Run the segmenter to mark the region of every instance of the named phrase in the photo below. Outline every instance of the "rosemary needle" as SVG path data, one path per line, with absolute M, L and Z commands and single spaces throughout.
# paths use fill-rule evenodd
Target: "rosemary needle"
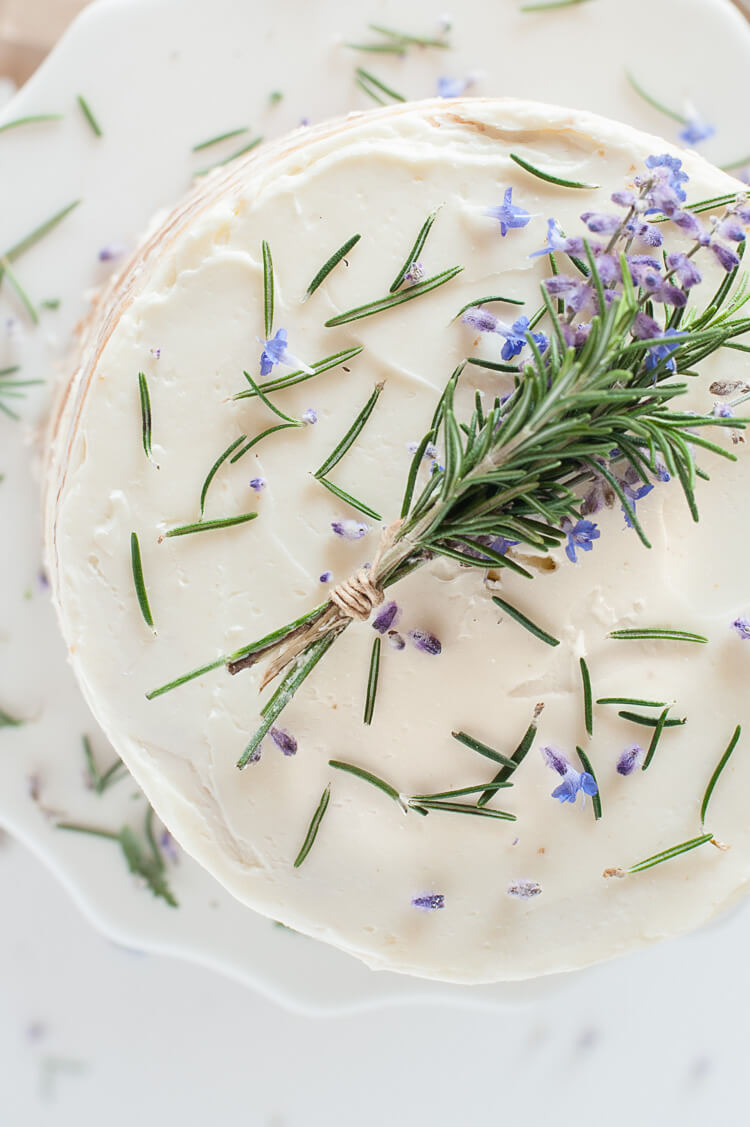
M 274 307 L 274 277 L 272 256 L 268 242 L 263 239 L 262 246 L 263 274 L 264 312 L 265 335 L 267 339 L 272 337 L 273 331 Z
M 263 136 L 257 136 L 245 145 L 227 156 L 202 169 L 196 171 L 192 174 L 196 178 L 204 176 L 216 169 L 225 165 L 253 150 L 263 142 Z
M 544 2 L 528 4 L 522 5 L 519 10 L 524 13 L 528 13 L 559 9 L 578 6 L 584 3 L 590 2 L 590 0 L 544 0 Z
M 483 756 L 493 761 L 501 764 L 512 771 L 516 768 L 517 764 L 512 758 L 503 755 L 487 745 L 466 733 L 462 731 L 452 731 L 451 736 L 460 743 Z
M 524 305 L 525 301 L 521 299 L 510 298 L 502 296 L 485 296 L 487 297 L 478 298 L 466 303 L 456 314 L 453 320 L 457 319 L 470 309 L 490 303 L 495 302 L 500 302 L 515 305 Z
M 663 708 L 668 703 L 663 701 L 656 701 L 639 698 L 623 697 L 604 697 L 596 699 L 596 703 L 600 705 L 631 705 L 645 707 Z
M 152 453 L 152 416 L 150 396 L 147 380 L 144 372 L 139 372 L 138 377 L 142 424 L 142 440 L 143 448 L 147 458 L 151 461 Z
M 687 118 L 657 100 L 644 89 L 630 71 L 626 71 L 626 77 L 631 87 L 641 98 L 658 111 L 683 125 L 688 124 Z
M 257 391 L 250 388 L 235 394 L 231 399 L 236 400 L 255 397 L 262 391 L 267 394 L 304 382 L 334 367 L 345 364 L 363 351 L 363 346 L 359 345 L 333 354 L 313 364 L 312 371 L 300 369 L 261 384 L 256 384 Z
M 651 763 L 666 723 L 669 705 L 662 710 L 657 722 L 641 769 L 645 771 Z
M 530 163 L 515 153 L 510 153 L 509 158 L 526 171 L 540 179 L 558 186 L 576 189 L 594 190 L 600 186 L 566 179 L 549 172 L 540 169 Z
M 61 120 L 64 115 L 57 113 L 47 114 L 30 115 L 0 124 L 0 133 L 25 125 Z
M 373 641 L 368 676 L 363 722 L 368 726 L 372 723 L 379 678 L 381 647 L 381 637 L 376 635 Z
M 381 95 L 385 96 L 395 102 L 405 102 L 406 98 L 391 88 L 370 72 L 358 66 L 355 72 L 356 80 L 361 89 L 374 100 L 382 105 L 388 104 Z
M 632 629 L 623 629 L 611 631 L 607 636 L 612 639 L 621 640 L 666 640 L 706 644 L 709 640 L 704 636 L 695 633 L 665 628 L 636 628 Z
M 657 727 L 659 719 L 627 710 L 619 710 L 618 716 L 627 721 L 649 727 Z M 683 726 L 686 722 L 686 718 L 667 718 L 664 723 L 664 728 L 671 727 Z M 655 707 L 660 707 L 656 704 Z
M 374 388 L 372 393 L 346 433 L 329 456 L 314 474 L 315 478 L 319 479 L 327 475 L 341 460 L 354 443 L 363 429 L 373 410 L 384 387 L 384 383 L 378 383 Z
M 491 600 L 511 617 L 541 641 L 553 647 L 560 644 L 559 640 L 546 632 L 539 627 L 519 611 L 504 600 L 497 596 L 493 596 Z
M 355 234 L 345 241 L 331 256 L 320 269 L 308 286 L 306 292 L 306 297 L 311 296 L 334 269 L 345 257 L 357 243 L 361 238 L 361 234 Z
M 399 791 L 386 781 L 365 769 L 352 764 L 336 760 L 329 760 L 329 766 L 355 776 L 370 784 L 380 790 L 400 805 L 404 810 L 405 804 Z
M 32 302 L 10 264 L 10 259 L 6 256 L 0 259 L 0 280 L 3 276 L 7 276 L 8 280 L 11 284 L 28 314 L 31 320 L 35 325 L 39 323 L 39 319 L 38 314 Z
M 182 536 L 195 533 L 227 528 L 246 523 L 256 518 L 258 514 L 254 512 L 231 517 L 213 520 L 196 522 L 176 527 L 169 530 L 164 534 L 166 538 Z
M 138 602 L 145 622 L 150 628 L 154 629 L 154 623 L 144 579 L 139 541 L 136 532 L 131 532 L 131 560 L 133 579 Z
M 75 200 L 63 208 L 34 229 L 15 244 L 5 251 L 2 258 L 13 264 L 20 256 L 30 249 L 49 233 L 80 204 L 82 200 Z M 2 276 L 2 270 L 0 266 L 0 279 Z
M 464 268 L 459 266 L 448 269 L 438 274 L 423 280 L 407 288 L 396 292 L 373 302 L 351 309 L 332 318 L 325 322 L 325 327 L 334 327 L 378 313 L 419 297 L 450 281 L 460 273 Z
M 202 151 L 223 141 L 246 133 L 249 131 L 248 127 L 241 127 L 221 134 L 199 143 L 193 146 L 191 151 L 196 152 Z
M 738 723 L 728 745 L 711 776 L 706 788 L 701 805 L 700 812 L 701 823 L 704 823 L 707 810 L 714 789 L 719 778 L 734 750 L 741 736 L 741 727 Z
M 656 865 L 709 842 L 713 840 L 713 833 L 706 833 L 699 836 L 669 848 L 646 859 L 630 867 L 624 872 L 633 873 L 643 871 Z
M 413 265 L 417 262 L 432 227 L 437 217 L 439 209 L 435 209 L 428 217 L 422 226 L 412 247 L 388 292 L 393 293 L 399 289 Z
M 576 750 L 584 771 L 591 775 L 597 787 L 597 791 L 592 797 L 592 806 L 595 820 L 599 820 L 602 815 L 602 809 L 600 792 L 594 771 L 590 760 L 588 756 L 581 747 L 576 746 Z
M 209 471 L 203 484 L 200 497 L 200 517 L 203 519 L 207 494 L 210 486 L 216 474 L 222 465 L 226 460 L 246 439 L 246 435 L 241 435 L 236 439 L 222 452 L 216 460 Z
M 477 805 L 481 807 L 487 803 L 495 791 L 491 788 L 496 784 L 504 783 L 517 768 L 526 756 L 532 745 L 537 731 L 537 724 L 538 718 L 543 708 L 543 704 L 538 704 L 535 708 L 531 721 L 517 747 L 510 757 L 511 766 L 503 766 L 494 777 L 492 782 L 479 798 Z
M 592 692 L 590 674 L 585 658 L 580 657 L 580 667 L 583 689 L 585 727 L 589 736 L 593 735 L 593 711 Z
M 84 97 L 80 93 L 77 97 L 78 104 L 85 118 L 96 137 L 102 137 L 102 130 L 90 107 Z
M 309 826 L 302 846 L 294 862 L 294 868 L 300 867 L 307 857 L 315 841 L 320 825 L 329 805 L 330 797 L 330 784 L 328 784 L 324 790 L 318 805 L 314 813 Z

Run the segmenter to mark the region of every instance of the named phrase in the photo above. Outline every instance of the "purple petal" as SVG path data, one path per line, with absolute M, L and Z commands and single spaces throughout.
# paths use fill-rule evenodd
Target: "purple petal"
M 408 634 L 416 648 L 425 653 L 435 656 L 439 655 L 442 651 L 441 643 L 435 635 L 428 631 L 418 629 L 414 629 Z
M 386 603 L 381 607 L 373 621 L 372 626 L 379 634 L 383 635 L 394 625 L 400 614 L 400 609 L 398 605 L 394 600 Z
M 287 757 L 295 755 L 298 748 L 298 744 L 295 737 L 285 730 L 275 727 L 271 727 L 269 734 L 275 744 L 282 752 Z

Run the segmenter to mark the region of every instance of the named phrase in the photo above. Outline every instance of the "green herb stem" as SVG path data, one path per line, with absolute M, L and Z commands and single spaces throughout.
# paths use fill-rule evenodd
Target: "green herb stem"
M 306 381 L 335 367 L 345 364 L 363 351 L 363 346 L 356 346 L 331 355 L 312 365 L 312 371 L 304 370 L 297 370 L 285 375 L 255 386 L 259 390 L 248 389 L 234 395 L 233 400 L 256 397 L 260 391 L 269 394 Z
M 419 297 L 445 284 L 454 278 L 462 271 L 464 267 L 453 267 L 373 302 L 352 309 L 337 315 L 325 322 L 325 327 L 335 327 L 356 320 L 362 319 L 387 310 Z
M 95 136 L 99 139 L 103 135 L 102 130 L 88 103 L 80 93 L 77 97 L 78 104 L 87 122 Z
M 154 630 L 154 623 L 144 578 L 139 540 L 136 532 L 131 532 L 131 560 L 134 585 L 140 609 L 145 622 L 150 628 Z
M 643 772 L 647 769 L 652 761 L 663 731 L 666 725 L 667 717 L 669 705 L 662 710 L 657 722 L 642 766 Z
M 369 666 L 363 722 L 367 725 L 371 725 L 374 711 L 379 679 L 381 648 L 381 636 L 376 636 L 373 641 Z
M 647 727 L 656 728 L 659 723 L 659 719 L 627 710 L 622 710 L 617 713 L 619 717 L 629 722 L 638 724 Z M 684 726 L 686 722 L 686 718 L 667 718 L 664 722 L 663 727 L 668 728 L 673 727 Z
M 270 247 L 267 241 L 263 240 L 262 245 L 263 277 L 264 313 L 265 338 L 270 339 L 273 334 L 274 306 L 275 290 L 273 264 Z
M 584 711 L 584 720 L 587 733 L 591 736 L 593 735 L 593 709 L 591 680 L 589 670 L 585 658 L 581 657 L 579 662 L 581 674 L 583 691 Z
M 138 376 L 142 426 L 142 441 L 144 452 L 148 460 L 152 459 L 152 413 L 150 395 L 146 377 L 143 372 L 139 372 Z
M 404 801 L 399 791 L 386 781 L 365 769 L 358 766 L 337 760 L 329 760 L 329 766 L 333 768 L 350 774 L 374 786 L 396 802 L 404 809 Z
M 553 647 L 559 645 L 560 641 L 545 631 L 534 623 L 509 603 L 497 596 L 493 596 L 492 601 L 508 615 L 516 621 L 541 641 Z
M 727 764 L 739 741 L 742 729 L 739 723 L 735 729 L 728 745 L 720 759 L 708 782 L 702 801 L 700 811 L 701 824 L 703 825 L 705 821 L 705 817 L 710 800 L 717 782 L 720 776 Z
M 512 766 L 508 765 L 503 766 L 494 777 L 490 785 L 482 794 L 478 801 L 477 805 L 481 807 L 487 803 L 494 792 L 491 787 L 497 784 L 505 783 L 527 755 L 532 745 L 537 732 L 537 721 L 543 707 L 540 703 L 535 709 L 530 723 L 518 745 L 510 757 Z
M 523 169 L 539 179 L 557 186 L 575 189 L 588 190 L 596 190 L 600 185 L 588 184 L 583 182 L 570 180 L 560 177 L 554 174 L 538 168 L 527 161 L 514 152 L 509 154 L 510 159 Z
M 205 521 L 204 520 L 176 527 L 169 530 L 164 534 L 166 538 L 177 537 L 197 533 L 229 528 L 246 523 L 256 518 L 258 514 L 254 512 L 231 517 Z
M 329 456 L 314 474 L 315 479 L 319 479 L 327 475 L 342 459 L 355 442 L 366 424 L 372 413 L 384 386 L 383 382 L 374 386 L 374 390 L 346 433 Z
M 226 140 L 249 132 L 248 127 L 241 127 L 223 133 L 208 139 L 197 144 L 192 147 L 192 152 L 199 152 L 204 150 Z
M 704 636 L 691 632 L 662 628 L 636 628 L 632 629 L 622 629 L 611 631 L 607 636 L 612 639 L 621 640 L 663 640 L 706 644 L 709 640 Z
M 597 786 L 597 792 L 592 797 L 592 806 L 595 820 L 599 820 L 602 815 L 601 795 L 594 771 L 590 760 L 588 756 L 580 746 L 575 748 L 584 771 L 588 773 L 594 780 Z
M 313 815 L 304 840 L 299 852 L 294 862 L 294 868 L 299 868 L 306 859 L 316 839 L 321 823 L 329 805 L 331 788 L 329 783 L 324 790 L 317 807 Z
M 490 746 L 462 731 L 452 731 L 451 736 L 458 742 L 485 757 L 497 763 L 501 764 L 512 772 L 516 768 L 517 764 L 513 759 L 498 752 Z
M 713 834 L 705 833 L 699 836 L 674 846 L 650 857 L 630 867 L 624 872 L 631 873 L 636 873 L 650 868 L 658 864 L 673 858 L 709 842 L 713 840 Z
M 387 99 L 401 103 L 406 102 L 406 98 L 387 85 L 373 74 L 363 68 L 358 67 L 355 72 L 356 82 L 365 93 L 380 105 L 388 105 Z
M 324 264 L 317 273 L 307 288 L 306 293 L 307 297 L 311 296 L 334 269 L 346 256 L 361 239 L 361 234 L 355 234 L 345 241 L 331 256 Z
M 394 293 L 400 288 L 411 268 L 416 263 L 429 235 L 431 229 L 437 217 L 439 208 L 430 214 L 422 226 L 408 255 L 390 287 L 389 292 Z
M 211 484 L 218 471 L 222 465 L 238 447 L 245 441 L 247 436 L 243 434 L 233 441 L 226 449 L 216 460 L 209 471 L 203 484 L 200 497 L 200 517 L 202 522 L 204 514 L 206 498 Z
M 64 115 L 57 113 L 51 114 L 42 114 L 30 115 L 8 121 L 0 124 L 0 133 L 19 127 L 33 124 L 61 120 Z

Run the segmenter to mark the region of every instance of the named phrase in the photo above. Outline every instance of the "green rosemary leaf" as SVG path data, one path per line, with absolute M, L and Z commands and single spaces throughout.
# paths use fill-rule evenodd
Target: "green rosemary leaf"
M 291 417 L 276 406 L 269 398 L 261 386 L 257 384 L 251 375 L 246 370 L 243 373 L 256 397 L 260 398 L 265 405 L 278 417 L 287 423 L 297 426 L 302 425 L 301 420 Z M 273 299 L 271 299 L 271 307 L 273 307 Z M 271 282 L 271 289 L 274 287 Z
M 205 508 L 205 504 L 209 488 L 216 474 L 222 465 L 226 460 L 246 439 L 246 435 L 241 435 L 231 443 L 220 456 L 216 460 L 209 471 L 203 484 L 200 497 L 200 518 L 203 519 Z
M 148 854 L 141 845 L 133 830 L 127 825 L 122 827 L 118 838 L 124 856 L 131 872 L 145 881 L 147 886 L 155 897 L 162 899 L 172 907 L 178 907 L 178 903 L 165 878 L 163 863 L 159 855 Z
M 591 775 L 597 785 L 597 793 L 592 796 L 592 806 L 595 820 L 599 820 L 602 815 L 602 809 L 600 792 L 594 771 L 590 760 L 588 756 L 580 746 L 575 748 L 584 771 Z
M 329 766 L 353 775 L 367 782 L 381 791 L 398 803 L 401 808 L 405 810 L 405 802 L 399 791 L 387 782 L 365 769 L 339 760 L 329 760 Z
M 514 822 L 517 820 L 517 816 L 511 813 L 469 804 L 430 800 L 426 799 L 419 802 L 417 806 L 429 811 L 440 811 L 456 813 L 466 815 L 485 817 Z
M 630 867 L 624 872 L 635 873 L 645 870 L 709 842 L 713 839 L 713 834 L 706 833 L 656 854 Z
M 504 600 L 497 596 L 493 596 L 491 601 L 503 610 L 512 618 L 543 642 L 553 647 L 560 644 L 559 640 L 546 632 L 535 624 L 519 611 Z
M 263 239 L 262 246 L 263 276 L 264 310 L 265 335 L 267 339 L 272 337 L 273 333 L 274 307 L 274 275 L 272 257 L 268 242 Z M 250 381 L 249 376 L 245 374 Z
M 540 179 L 558 186 L 576 189 L 594 190 L 600 186 L 566 179 L 540 169 L 531 164 L 515 153 L 510 153 L 509 158 L 526 171 Z
M 53 311 L 58 310 L 61 304 L 61 299 L 58 298 L 54 299 L 44 299 L 39 304 L 42 309 Z
M 278 90 L 273 90 L 269 95 L 269 103 L 272 105 L 278 105 L 283 99 L 284 95 L 282 91 Z
M 0 133 L 22 126 L 31 124 L 61 120 L 64 115 L 57 113 L 45 114 L 30 115 L 19 118 L 0 124 Z
M 151 461 L 152 453 L 152 416 L 150 396 L 147 380 L 144 372 L 139 372 L 138 377 L 142 424 L 142 440 L 143 448 L 147 458 Z
M 351 506 L 358 511 L 374 520 L 379 521 L 383 519 L 380 514 L 339 487 L 324 477 L 317 477 L 316 480 L 333 494 Z
M 131 560 L 134 585 L 138 601 L 144 620 L 149 627 L 154 629 L 154 623 L 144 579 L 139 541 L 136 532 L 131 532 Z
M 168 538 L 182 536 L 194 533 L 210 531 L 227 528 L 246 523 L 256 518 L 258 514 L 254 512 L 231 517 L 214 520 L 196 522 L 176 527 L 167 531 L 164 535 Z
M 258 389 L 268 394 L 306 381 L 336 366 L 345 364 L 363 351 L 363 346 L 357 346 L 335 353 L 312 365 L 312 371 L 298 370 L 257 385 Z M 232 396 L 233 400 L 256 397 L 256 391 L 250 388 Z
M 696 633 L 665 628 L 634 628 L 632 629 L 622 629 L 611 631 L 607 636 L 612 639 L 625 640 L 641 640 L 658 639 L 706 644 L 709 639 Z
M 303 863 L 307 857 L 316 839 L 321 823 L 329 805 L 331 788 L 329 783 L 322 794 L 318 805 L 313 815 L 301 848 L 294 862 L 294 868 L 299 868 Z
M 245 145 L 227 156 L 202 169 L 193 172 L 194 178 L 203 177 L 216 169 L 224 166 L 253 150 L 263 142 L 263 136 L 257 136 Z
M 415 452 L 411 461 L 400 515 L 402 519 L 407 516 L 411 507 L 417 476 L 428 445 L 432 442 L 431 432 L 428 432 L 422 439 Z
M 633 89 L 641 98 L 658 111 L 683 125 L 687 125 L 687 118 L 683 115 L 676 112 L 657 100 L 643 88 L 630 71 L 626 71 L 626 77 L 630 85 Z
M 494 777 L 491 785 L 504 783 L 517 768 L 526 756 L 532 745 L 537 731 L 538 718 L 543 708 L 543 704 L 537 704 L 532 715 L 532 719 L 519 744 L 510 757 L 512 766 L 503 766 Z M 477 805 L 482 806 L 488 802 L 494 792 L 488 786 L 479 799 Z
M 526 13 L 552 10 L 566 8 L 576 6 L 591 1 L 589 0 L 546 0 L 544 2 L 522 5 L 519 10 Z
M 212 137 L 193 146 L 191 151 L 196 152 L 202 151 L 223 141 L 249 132 L 249 127 L 240 127 Z
M 296 422 L 290 423 L 281 423 L 270 427 L 245 443 L 230 459 L 230 464 L 234 464 L 247 454 L 250 450 L 262 440 L 274 433 L 288 429 L 297 429 L 304 424 Z
M 666 725 L 667 717 L 669 706 L 666 706 L 662 711 L 656 723 L 655 727 L 642 767 L 644 771 L 648 768 L 653 758 L 663 731 Z
M 750 154 L 744 157 L 719 166 L 722 171 L 730 171 L 750 164 Z
M 394 293 L 400 288 L 413 265 L 417 262 L 432 227 L 438 215 L 439 209 L 435 209 L 428 217 L 422 226 L 406 259 L 389 289 L 389 293 Z
M 503 296 L 488 296 L 472 300 L 465 304 L 455 315 L 453 320 L 457 319 L 470 309 L 490 303 L 495 302 L 500 302 L 520 306 L 525 304 L 525 300 L 505 297 Z
M 109 786 L 119 781 L 127 775 L 127 769 L 124 763 L 118 759 L 104 772 L 100 775 L 98 785 L 96 789 L 99 794 L 103 793 L 107 790 Z
M 15 718 L 0 708 L 0 729 L 7 727 L 20 727 L 24 722 Z
M 447 39 L 443 38 L 417 36 L 388 28 L 378 24 L 368 24 L 369 29 L 383 36 L 387 39 L 406 45 L 411 45 L 419 47 L 433 47 L 443 49 L 449 49 L 451 45 Z
M 358 242 L 361 238 L 361 234 L 355 234 L 345 241 L 339 249 L 335 251 L 319 270 L 307 288 L 306 295 L 308 297 L 314 293 L 333 270 L 352 249 Z
M 68 216 L 83 201 L 77 200 L 69 204 L 37 227 L 8 249 L 1 257 L 9 262 L 13 263 L 23 254 L 34 246 Z M 2 268 L 0 268 L 0 279 L 2 276 Z
M 20 416 L 14 411 L 12 411 L 0 398 L 0 412 L 4 413 L 8 417 L 15 421 L 20 421 Z
M 119 834 L 117 833 L 99 828 L 65 821 L 67 822 L 55 822 L 55 829 L 60 829 L 66 831 L 79 833 L 115 841 L 119 841 Z
M 5 275 L 11 284 L 34 325 L 39 324 L 39 319 L 38 314 L 32 302 L 10 264 L 10 260 L 6 256 L 0 259 L 0 279 Z
M 10 376 L 16 374 L 20 369 L 20 365 L 14 365 L 1 369 L 0 370 L 0 378 L 5 379 Z
M 96 137 L 102 137 L 102 130 L 90 107 L 85 99 L 80 93 L 77 97 L 78 104 L 86 120 Z
M 314 474 L 315 479 L 319 479 L 327 475 L 341 460 L 354 443 L 363 429 L 371 414 L 384 387 L 384 383 L 378 383 L 365 404 L 346 433 L 329 456 Z
M 111 785 L 117 782 L 126 772 L 125 765 L 119 757 L 104 773 L 100 773 L 96 764 L 89 736 L 83 735 L 82 741 L 87 770 L 91 789 L 100 795 Z
M 379 678 L 381 643 L 381 636 L 376 636 L 373 640 L 368 676 L 363 722 L 368 726 L 372 723 Z
M 667 702 L 661 701 L 653 701 L 640 698 L 622 697 L 605 697 L 596 699 L 596 703 L 600 705 L 629 705 L 647 707 L 662 708 L 666 706 Z
M 469 357 L 466 362 L 470 364 L 484 368 L 488 370 L 509 373 L 517 374 L 520 370 L 517 365 L 510 365 L 498 362 L 493 362 L 474 357 Z
M 581 674 L 583 690 L 585 728 L 590 737 L 593 735 L 593 707 L 591 681 L 588 667 L 585 658 L 581 657 L 579 662 Z
M 492 794 L 501 789 L 511 788 L 514 784 L 508 781 L 486 783 L 435 793 L 412 796 L 408 799 L 410 804 L 427 802 L 466 796 L 472 794 L 488 792 Z
M 644 726 L 653 728 L 657 727 L 660 719 L 626 710 L 620 710 L 617 715 L 626 721 Z M 664 721 L 663 727 L 672 727 L 683 726 L 686 722 L 686 718 L 669 718 Z
M 381 105 L 389 104 L 380 96 L 383 95 L 395 102 L 406 102 L 406 98 L 391 88 L 370 72 L 358 66 L 355 72 L 357 83 L 364 92 Z
M 458 266 L 448 269 L 438 274 L 418 282 L 413 285 L 370 303 L 347 311 L 336 316 L 325 322 L 325 327 L 334 327 L 381 312 L 421 296 L 450 281 L 462 271 L 463 267 Z
M 704 824 L 708 806 L 716 784 L 734 750 L 740 738 L 742 729 L 739 723 L 735 729 L 729 743 L 712 774 L 705 791 L 701 805 L 700 812 L 701 825 Z
M 331 632 L 313 643 L 301 654 L 294 661 L 275 692 L 262 710 L 262 722 L 249 742 L 237 763 L 239 769 L 246 767 L 259 747 L 263 739 L 290 701 L 338 636 L 338 632 Z
M 462 731 L 452 731 L 451 736 L 460 743 L 483 756 L 513 771 L 518 764 L 512 759 L 498 752 L 494 749 L 466 733 Z

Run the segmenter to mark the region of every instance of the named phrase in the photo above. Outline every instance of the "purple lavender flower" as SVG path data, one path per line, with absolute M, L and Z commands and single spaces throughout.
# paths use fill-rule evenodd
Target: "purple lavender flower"
M 737 633 L 742 640 L 750 640 L 750 618 L 739 616 L 731 623 L 732 627 Z
M 115 261 L 121 258 L 125 253 L 125 248 L 120 244 L 115 243 L 104 246 L 99 250 L 98 257 L 100 262 L 106 262 Z
M 687 121 L 678 135 L 680 140 L 689 145 L 695 145 L 715 135 L 716 131 L 715 127 L 701 120 L 696 116 L 691 116 Z
M 746 232 L 737 211 L 724 217 L 717 225 L 717 233 L 723 237 L 735 242 L 743 242 L 746 238 Z
M 584 279 L 563 275 L 557 275 L 544 280 L 545 287 L 550 296 L 562 299 L 567 309 L 576 313 L 580 312 L 591 298 L 594 292 L 591 284 Z
M 404 281 L 408 283 L 414 284 L 423 279 L 425 275 L 425 270 L 423 264 L 419 261 L 413 261 L 404 275 Z
M 427 893 L 412 898 L 411 902 L 414 907 L 424 911 L 433 911 L 445 908 L 445 899 L 444 894 L 433 893 L 427 894 Z
M 363 538 L 369 531 L 369 525 L 348 518 L 337 521 L 331 522 L 331 528 L 336 535 L 344 539 L 353 541 Z
M 509 885 L 507 889 L 507 895 L 521 899 L 528 899 L 539 895 L 542 891 L 541 885 L 537 882 L 524 878 L 520 878 Z
M 170 861 L 171 863 L 175 864 L 179 862 L 180 858 L 177 846 L 175 840 L 170 832 L 165 828 L 159 836 L 158 843 L 161 850 Z
M 583 347 L 587 340 L 591 329 L 591 324 L 587 322 L 575 324 L 564 324 L 561 326 L 564 338 L 568 347 L 572 347 L 577 350 Z
M 643 749 L 640 745 L 634 744 L 626 748 L 621 754 L 618 760 L 616 769 L 619 774 L 623 776 L 628 776 L 641 764 L 643 757 Z
M 664 153 L 657 155 L 650 155 L 645 162 L 646 166 L 656 174 L 662 182 L 675 196 L 679 202 L 684 202 L 686 198 L 686 193 L 683 186 L 689 179 L 688 175 L 682 168 L 682 161 L 678 158 L 674 157 L 669 154 Z
M 469 88 L 473 85 L 474 79 L 470 77 L 459 78 L 443 77 L 439 77 L 437 85 L 437 93 L 439 97 L 448 99 L 460 97 Z
M 389 643 L 394 650 L 400 651 L 404 649 L 406 645 L 406 643 L 402 635 L 397 630 L 388 630 L 387 639 Z
M 734 417 L 734 410 L 729 404 L 721 403 L 715 403 L 712 412 L 712 416 L 719 418 L 729 418 Z
M 372 623 L 372 627 L 381 635 L 385 634 L 397 621 L 401 613 L 398 605 L 395 601 L 391 601 L 384 604 L 378 612 Z
M 156 360 L 160 359 L 161 353 L 161 348 L 151 348 L 150 351 L 153 356 Z
M 289 757 L 295 755 L 298 748 L 298 744 L 296 738 L 287 731 L 274 726 L 270 730 L 270 735 L 272 740 L 285 756 Z
M 701 283 L 702 279 L 702 275 L 693 261 L 685 253 L 672 253 L 667 256 L 667 264 L 670 270 L 674 271 L 683 288 L 687 290 Z
M 428 631 L 420 629 L 410 630 L 408 635 L 417 649 L 427 654 L 434 656 L 440 655 L 442 651 L 442 647 L 440 641 L 435 635 Z
M 653 490 L 653 485 L 647 482 L 644 482 L 632 465 L 628 465 L 622 476 L 618 478 L 619 483 L 628 499 L 633 502 L 637 502 Z
M 632 218 L 625 226 L 625 232 L 632 237 L 639 239 L 648 245 L 654 247 L 661 246 L 663 242 L 663 235 L 660 229 L 655 225 L 641 219 Z
M 720 264 L 725 271 L 729 272 L 738 266 L 740 262 L 739 256 L 730 248 L 713 240 L 710 244 L 710 248 Z
M 704 225 L 692 212 L 679 210 L 673 213 L 671 217 L 672 222 L 681 230 L 691 238 L 696 241 L 702 246 L 708 245 L 710 237 Z
M 274 337 L 262 342 L 264 346 L 260 359 L 260 376 L 267 376 L 277 364 L 283 364 L 287 363 L 288 343 L 288 331 L 282 328 L 276 332 Z
M 579 216 L 591 232 L 599 234 L 613 234 L 620 228 L 621 220 L 619 216 L 595 212 L 585 212 Z
M 261 492 L 265 487 L 267 481 L 261 477 L 257 477 L 250 480 L 249 485 L 253 490 L 257 492 Z
M 319 581 L 324 584 L 330 583 L 333 573 L 329 570 L 322 572 L 319 577 Z
M 474 307 L 463 314 L 461 320 L 479 332 L 488 333 L 497 332 L 500 322 L 498 317 L 490 311 L 480 307 Z
M 505 190 L 502 204 L 489 207 L 485 209 L 485 214 L 490 217 L 496 219 L 500 222 L 500 230 L 503 237 L 512 229 L 523 228 L 529 223 L 531 216 L 526 210 L 512 203 L 513 187 L 509 187 Z
M 645 359 L 645 364 L 647 369 L 656 369 L 662 361 L 666 361 L 664 366 L 667 371 L 676 371 L 676 365 L 670 354 L 680 347 L 678 339 L 673 343 L 669 343 L 665 342 L 654 346 L 648 350 Z M 685 334 L 672 328 L 668 328 L 660 335 L 678 338 L 682 338 Z
M 562 803 L 575 803 L 578 793 L 592 796 L 598 794 L 598 787 L 592 775 L 587 772 L 579 772 L 570 764 L 563 752 L 556 748 L 548 746 L 539 749 L 546 764 L 562 776 L 563 782 L 553 790 L 551 796 L 558 799 Z
M 486 546 L 495 552 L 504 556 L 510 547 L 517 546 L 520 542 L 500 536 L 488 538 Z
M 497 331 L 506 339 L 501 351 L 501 358 L 506 361 L 511 359 L 520 353 L 527 343 L 526 336 L 529 332 L 529 318 L 521 316 L 509 328 L 499 323 Z M 542 352 L 549 346 L 546 336 L 542 333 L 531 333 L 532 338 Z
M 536 257 L 553 252 L 558 252 L 579 255 L 585 252 L 584 241 L 581 237 L 571 238 L 565 237 L 556 220 L 552 218 L 547 220 L 547 245 L 541 249 L 532 253 L 529 257 Z
M 573 564 L 577 563 L 576 548 L 585 551 L 590 551 L 593 547 L 593 541 L 600 537 L 600 531 L 595 523 L 585 519 L 578 520 L 575 525 L 569 518 L 564 518 L 561 527 L 567 538 L 566 555 Z
M 318 420 L 318 416 L 316 410 L 313 408 L 307 408 L 303 413 L 301 417 L 303 421 L 310 425 L 316 424 Z
M 636 203 L 637 197 L 635 193 L 629 189 L 622 189 L 611 194 L 610 198 L 613 203 L 625 207 L 630 207 Z

